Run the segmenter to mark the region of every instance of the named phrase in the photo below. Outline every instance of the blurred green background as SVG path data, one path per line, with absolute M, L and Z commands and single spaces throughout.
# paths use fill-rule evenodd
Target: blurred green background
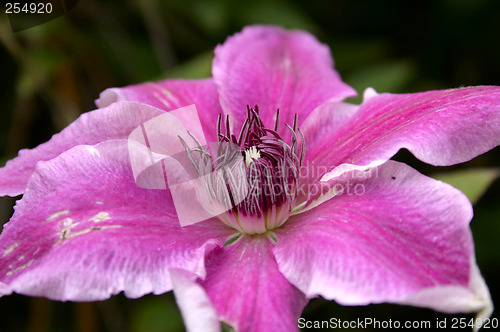
M 198 78 L 210 76 L 213 48 L 246 25 L 258 23 L 273 24 L 308 30 L 331 47 L 337 68 L 344 80 L 360 92 L 370 85 L 380 92 L 412 92 L 475 85 L 500 85 L 500 2 L 493 0 L 449 0 L 408 2 L 390 1 L 304 1 L 292 0 L 262 1 L 145 0 L 109 1 L 83 0 L 69 13 L 45 24 L 13 34 L 3 12 L 0 17 L 0 101 L 0 165 L 17 154 L 18 149 L 39 145 L 66 126 L 82 113 L 96 108 L 93 103 L 103 89 L 169 77 Z M 184 327 L 172 294 L 159 296 L 146 296 L 135 301 L 120 295 L 98 303 L 63 303 L 17 295 L 0 298 L 0 331 L 183 331 Z M 500 304 L 500 182 L 495 180 L 500 162 L 500 149 L 496 148 L 470 162 L 452 167 L 438 168 L 423 165 L 404 150 L 394 158 L 406 162 L 424 173 L 444 180 L 463 190 L 475 203 L 475 217 L 471 225 L 476 245 L 477 261 L 491 291 L 495 303 Z M 473 317 L 469 315 L 443 315 L 430 310 L 386 304 L 363 307 L 345 307 L 320 299 L 313 299 L 305 310 L 302 317 L 313 320 L 335 318 L 346 320 L 368 317 L 384 320 L 432 320 L 447 317 Z M 15 199 L 1 198 L 0 203 L 0 222 L 6 222 L 10 217 Z

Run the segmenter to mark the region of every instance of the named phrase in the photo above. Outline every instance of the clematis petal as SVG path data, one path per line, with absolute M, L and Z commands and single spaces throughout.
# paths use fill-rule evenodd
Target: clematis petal
M 472 207 L 465 195 L 449 185 L 422 175 L 407 165 L 392 161 L 388 161 L 366 177 L 366 172 L 355 170 L 333 180 L 338 190 L 338 195 L 309 211 L 295 216 L 276 232 L 277 244 L 274 251 L 280 270 L 289 281 L 310 297 L 319 295 L 346 305 L 361 305 L 384 302 L 405 303 L 420 306 L 429 306 L 437 310 L 469 312 L 490 311 L 491 302 L 487 288 L 474 263 L 474 250 L 469 224 L 472 217 Z M 431 304 L 429 299 L 451 291 L 465 295 L 460 303 L 452 306 L 446 301 L 436 301 Z
M 251 26 L 243 29 L 242 32 L 228 38 L 224 44 L 216 47 L 213 65 L 213 76 L 219 92 L 221 104 L 224 110 L 235 118 L 235 128 L 239 129 L 245 119 L 245 112 L 247 105 L 252 107 L 257 104 L 261 112 L 261 117 L 265 125 L 272 128 L 276 111 L 280 109 L 280 122 L 292 125 L 295 112 L 302 121 L 318 106 L 328 101 L 338 101 L 356 94 L 354 90 L 343 82 L 333 67 L 333 62 L 328 46 L 321 44 L 314 36 L 302 31 L 287 31 L 279 27 L 267 26 Z M 286 129 L 282 124 L 281 129 L 286 133 Z
M 5 284 L 1 282 L 0 283 L 0 297 L 6 295 L 10 295 L 12 292 L 12 290 Z
M 257 237 L 242 236 L 236 243 L 210 253 L 206 261 L 207 276 L 202 284 L 222 320 L 240 332 L 251 331 L 297 331 L 297 320 L 307 301 L 304 295 L 286 280 L 279 270 L 271 250 L 273 245 L 270 239 L 265 236 Z
M 315 185 L 319 179 L 332 168 L 325 165 L 321 165 L 310 158 L 310 156 L 316 156 L 325 148 L 322 143 L 338 131 L 355 115 L 360 106 L 342 102 L 335 101 L 333 102 L 327 102 L 317 107 L 300 127 L 305 138 L 306 150 L 306 158 L 301 168 L 300 176 L 301 176 L 300 182 L 303 188 L 308 188 Z M 299 202 L 306 200 L 309 194 L 308 190 L 301 190 L 299 193 Z
M 359 106 L 343 102 L 336 102 L 327 102 L 317 107 L 309 116 L 300 127 L 300 128 L 306 138 L 307 150 L 308 155 L 311 152 L 316 155 L 317 153 L 315 150 L 328 136 L 337 131 L 354 116 L 359 108 Z
M 196 281 L 197 276 L 186 271 L 177 269 L 171 269 L 169 270 L 177 303 L 181 311 L 187 332 L 217 332 L 221 330 L 221 325 L 216 312 L 202 286 Z
M 426 307 L 450 313 L 463 312 L 469 311 L 473 308 L 477 308 L 477 318 L 484 322 L 484 319 L 489 318 L 493 312 L 493 306 L 488 289 L 481 275 L 477 264 L 472 259 L 471 264 L 472 269 L 470 277 L 469 289 L 463 287 L 451 286 L 444 286 L 425 289 L 409 296 L 400 303 Z M 477 331 L 477 327 L 473 330 Z
M 95 146 L 78 146 L 47 162 L 40 162 L 30 180 L 25 194 L 16 206 L 14 216 L 5 226 L 0 238 L 0 281 L 8 285 L 14 292 L 34 296 L 44 296 L 52 299 L 81 301 L 100 300 L 123 291 L 129 297 L 135 298 L 151 292 L 157 294 L 170 291 L 172 287 L 168 272 L 168 268 L 182 268 L 204 278 L 205 274 L 204 261 L 205 253 L 222 244 L 235 232 L 218 222 L 207 221 L 191 226 L 181 228 L 176 217 L 170 193 L 166 190 L 156 191 L 139 188 L 134 182 L 128 158 L 126 140 L 103 142 Z
M 107 107 L 83 114 L 71 124 L 59 133 L 53 136 L 48 142 L 44 143 L 33 149 L 25 149 L 20 151 L 18 157 L 8 161 L 4 168 L 0 168 L 0 195 L 16 196 L 23 193 L 27 183 L 35 168 L 36 162 L 50 160 L 63 152 L 77 145 L 86 144 L 92 145 L 104 141 L 116 139 L 126 139 L 132 130 L 146 121 L 164 113 L 160 110 L 151 106 L 130 102 L 122 102 L 113 104 Z
M 359 165 L 367 165 L 375 161 L 383 162 L 391 157 L 401 148 L 407 148 L 419 159 L 429 164 L 443 166 L 467 161 L 487 151 L 500 144 L 500 88 L 491 86 L 474 87 L 409 94 L 383 94 L 375 96 L 372 92 L 368 93 L 369 97 L 350 120 L 337 131 L 326 137 L 322 143 L 314 147 L 314 151 L 308 150 L 308 160 L 314 160 L 314 164 L 332 168 L 343 163 Z
M 190 105 L 195 104 L 204 132 L 206 138 L 210 141 L 216 141 L 216 124 L 218 115 L 223 113 L 219 103 L 219 97 L 216 87 L 212 78 L 199 80 L 188 80 L 172 79 L 145 83 L 118 88 L 111 88 L 102 92 L 96 101 L 96 105 L 102 108 L 119 101 L 131 101 L 138 102 L 150 105 L 165 111 L 169 111 Z M 180 120 L 190 121 L 190 118 Z

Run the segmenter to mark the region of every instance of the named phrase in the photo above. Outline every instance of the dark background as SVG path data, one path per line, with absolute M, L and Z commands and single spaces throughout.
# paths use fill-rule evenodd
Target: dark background
M 213 47 L 246 25 L 258 23 L 275 24 L 308 30 L 331 47 L 337 69 L 345 81 L 361 92 L 370 85 L 380 92 L 410 92 L 476 85 L 500 85 L 500 2 L 493 0 L 451 0 L 410 2 L 394 1 L 284 1 L 262 1 L 145 0 L 111 1 L 83 0 L 67 14 L 31 29 L 13 33 L 6 16 L 0 13 L 0 165 L 17 154 L 18 149 L 34 147 L 47 140 L 84 112 L 95 109 L 93 102 L 104 89 L 168 77 L 197 78 L 210 76 Z M 147 296 L 133 301 L 120 294 L 107 301 L 95 303 L 63 303 L 16 295 L 0 298 L 0 331 L 184 331 L 182 320 L 171 293 L 160 296 Z M 481 198 L 475 202 L 475 217 L 471 225 L 475 239 L 478 264 L 490 288 L 495 303 L 500 303 L 500 230 L 499 181 L 495 181 Z M 431 320 L 447 318 L 449 328 L 452 317 L 473 317 L 469 316 L 439 314 L 430 310 L 386 304 L 361 307 L 345 307 L 320 299 L 314 299 L 305 309 L 303 317 L 310 320 L 337 318 L 344 320 L 368 317 L 384 320 Z M 436 168 L 421 164 L 404 150 L 394 158 L 407 162 L 425 174 L 448 172 L 500 166 L 500 152 L 498 148 L 470 162 L 452 167 Z M 1 198 L 0 203 L 0 224 L 9 220 L 15 199 Z M 479 186 L 479 180 L 460 188 L 461 173 L 457 173 L 458 187 L 468 194 Z

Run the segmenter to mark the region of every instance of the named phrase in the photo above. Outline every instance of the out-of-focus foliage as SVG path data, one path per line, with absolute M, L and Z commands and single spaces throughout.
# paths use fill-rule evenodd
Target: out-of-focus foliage
M 142 332 L 146 331 L 151 332 L 166 332 L 183 331 L 183 323 L 178 309 L 173 301 L 168 301 L 167 297 L 149 295 L 144 300 L 140 306 L 132 314 L 132 321 L 130 327 L 130 332 Z
M 436 174 L 432 177 L 436 179 L 447 183 L 462 191 L 474 205 L 486 191 L 493 181 L 497 179 L 500 174 L 500 169 L 480 169 L 474 168 L 472 169 L 467 169 L 459 171 Z
M 494 0 L 380 1 L 259 0 L 249 1 L 218 0 L 126 0 L 122 1 L 82 0 L 69 14 L 37 27 L 13 34 L 6 15 L 0 15 L 0 101 L 0 165 L 17 154 L 18 149 L 33 147 L 47 140 L 81 114 L 95 108 L 93 102 L 101 91 L 107 88 L 163 78 L 198 78 L 210 76 L 213 48 L 247 24 L 264 23 L 308 30 L 331 47 L 338 71 L 360 94 L 370 85 L 380 92 L 409 92 L 484 84 L 500 85 L 500 67 L 497 62 L 500 52 L 500 2 Z M 82 304 L 56 302 L 15 295 L 0 299 L 0 331 L 183 331 L 182 322 L 172 294 L 130 300 L 120 295 L 103 302 Z M 395 156 L 427 174 L 444 172 L 439 178 L 463 190 L 475 203 L 475 217 L 471 225 L 475 239 L 478 262 L 498 307 L 500 296 L 500 241 L 499 180 L 486 190 L 494 179 L 493 172 L 465 170 L 472 167 L 499 167 L 500 152 L 498 148 L 466 164 L 437 170 L 421 163 L 404 151 Z M 317 298 L 307 306 L 304 313 L 305 318 L 327 320 L 333 317 L 345 320 L 368 317 L 384 320 L 434 320 L 447 316 L 427 310 L 385 304 L 365 307 L 344 307 Z M 13 199 L 2 198 L 0 202 L 0 221 L 6 222 L 12 213 Z

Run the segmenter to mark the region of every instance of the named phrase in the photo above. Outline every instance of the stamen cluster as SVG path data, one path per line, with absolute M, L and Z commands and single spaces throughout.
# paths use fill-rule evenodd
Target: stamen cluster
M 279 117 L 279 110 L 276 115 L 275 125 L 273 129 L 266 128 L 259 115 L 259 110 L 257 106 L 253 109 L 247 106 L 247 116 L 238 137 L 231 133 L 228 116 L 225 120 L 225 132 L 222 132 L 222 116 L 218 117 L 217 128 L 218 145 L 214 156 L 210 155 L 207 149 L 199 148 L 190 150 L 184 145 L 193 164 L 200 174 L 208 175 L 208 171 L 215 175 L 207 178 L 206 189 L 214 200 L 226 207 L 226 212 L 218 216 L 223 222 L 243 233 L 252 234 L 261 234 L 281 226 L 288 218 L 296 202 L 298 187 L 299 171 L 305 156 L 305 142 L 302 133 L 297 126 L 298 119 L 295 115 L 293 126 L 285 125 L 291 133 L 290 146 L 285 142 L 278 133 Z M 200 157 L 197 161 L 192 154 L 193 150 L 200 153 Z M 301 143 L 299 148 L 297 133 L 301 135 Z

